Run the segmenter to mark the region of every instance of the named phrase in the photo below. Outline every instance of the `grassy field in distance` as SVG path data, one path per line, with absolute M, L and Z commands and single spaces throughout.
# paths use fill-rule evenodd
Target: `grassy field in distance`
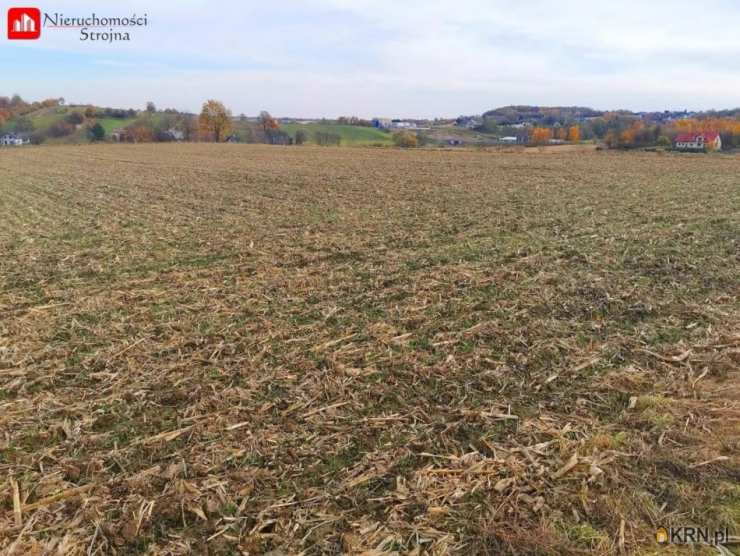
M 128 118 L 118 118 L 107 117 L 103 118 L 97 118 L 96 122 L 101 124 L 105 131 L 106 135 L 110 135 L 113 131 L 120 128 L 124 128 L 128 125 L 132 123 L 137 119 L 136 117 Z
M 286 123 L 279 126 L 293 137 L 298 129 L 303 129 L 308 133 L 309 143 L 314 143 L 314 133 L 318 131 L 337 134 L 341 136 L 341 144 L 350 146 L 379 144 L 386 145 L 392 144 L 392 134 L 389 132 L 370 127 L 332 124 L 326 124 L 316 123 L 308 124 Z
M 652 553 L 656 526 L 701 525 L 737 529 L 740 516 L 739 384 L 740 342 L 740 155 L 706 156 L 638 152 L 545 150 L 501 152 L 194 144 L 37 146 L 3 150 L 0 159 L 0 434 L 0 551 L 84 553 L 94 544 L 109 553 L 280 553 L 577 554 Z

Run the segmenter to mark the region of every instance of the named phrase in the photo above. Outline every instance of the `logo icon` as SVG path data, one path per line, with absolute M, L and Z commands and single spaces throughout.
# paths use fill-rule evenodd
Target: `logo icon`
M 656 534 L 656 539 L 657 543 L 661 544 L 665 544 L 668 543 L 669 537 L 668 532 L 666 528 L 661 526 L 657 529 Z
M 40 38 L 41 28 L 41 14 L 39 8 L 23 7 L 16 7 L 8 9 L 7 26 L 8 39 L 15 40 L 33 40 Z

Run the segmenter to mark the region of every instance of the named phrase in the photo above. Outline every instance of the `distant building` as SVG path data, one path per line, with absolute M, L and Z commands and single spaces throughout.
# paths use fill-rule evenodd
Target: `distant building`
M 13 133 L 8 133 L 0 136 L 0 145 L 5 146 L 21 146 L 30 142 L 29 138 L 24 138 L 23 136 Z
M 401 120 L 392 120 L 391 127 L 395 129 L 416 129 L 416 124 L 412 122 L 409 122 Z
M 506 136 L 498 139 L 499 143 L 508 144 L 517 144 L 519 141 L 517 137 L 515 136 Z
M 388 118 L 375 118 L 371 120 L 372 127 L 380 129 L 390 129 L 392 125 L 392 120 Z
M 450 138 L 452 139 L 447 139 L 447 144 L 451 146 L 461 146 L 463 143 L 464 142 L 460 139 Z
M 695 151 L 720 150 L 722 145 L 719 133 L 712 131 L 702 131 L 691 133 L 683 133 L 676 136 L 674 144 L 676 149 L 687 151 Z
M 172 138 L 173 141 L 183 141 L 185 138 L 185 133 L 181 130 L 173 128 L 170 128 L 167 132 Z
M 467 129 L 474 129 L 480 127 L 483 123 L 482 118 L 471 116 L 461 116 L 456 119 L 455 125 L 462 128 Z

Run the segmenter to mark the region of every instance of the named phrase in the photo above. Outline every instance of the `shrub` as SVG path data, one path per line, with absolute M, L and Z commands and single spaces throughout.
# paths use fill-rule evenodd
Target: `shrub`
M 153 137 L 154 141 L 159 142 L 171 142 L 175 140 L 173 134 L 168 130 L 160 128 L 156 128 L 154 131 L 154 135 Z
M 104 139 L 105 135 L 105 130 L 100 123 L 96 123 L 88 129 L 88 135 L 91 141 L 100 141 Z
M 61 121 L 54 124 L 49 128 L 48 133 L 49 137 L 62 137 L 67 136 L 71 134 L 75 131 L 75 126 L 65 121 Z
M 141 124 L 135 124 L 126 128 L 125 141 L 136 143 L 143 142 L 151 142 L 154 138 L 154 132 L 152 128 Z
M 84 119 L 83 115 L 78 112 L 73 112 L 68 114 L 65 118 L 66 122 L 73 125 L 77 125 L 83 123 Z
M 418 140 L 417 135 L 409 131 L 401 131 L 394 133 L 393 138 L 394 144 L 399 147 L 406 148 L 413 148 L 418 146 Z
M 292 144 L 293 140 L 285 131 L 278 129 L 269 129 L 265 131 L 265 142 L 269 144 L 276 145 L 288 145 Z
M 314 135 L 315 140 L 316 144 L 323 146 L 328 146 L 332 145 L 336 146 L 340 145 L 341 141 L 341 136 L 338 134 L 329 132 L 321 131 L 316 131 Z
M 123 119 L 129 117 L 129 111 L 122 109 L 106 108 L 97 112 L 96 117 L 107 117 L 119 119 Z
M 295 136 L 295 144 L 298 145 L 303 145 L 308 139 L 308 135 L 306 131 L 302 129 L 300 129 L 296 131 Z

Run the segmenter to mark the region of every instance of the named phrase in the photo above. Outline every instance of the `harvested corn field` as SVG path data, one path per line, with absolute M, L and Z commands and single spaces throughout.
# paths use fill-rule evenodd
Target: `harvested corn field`
M 740 157 L 608 152 L 466 152 L 190 144 L 29 148 L 0 152 L 0 551 L 22 554 L 576 554 L 651 553 L 657 526 L 703 525 L 736 533 L 740 514 L 740 386 Z

